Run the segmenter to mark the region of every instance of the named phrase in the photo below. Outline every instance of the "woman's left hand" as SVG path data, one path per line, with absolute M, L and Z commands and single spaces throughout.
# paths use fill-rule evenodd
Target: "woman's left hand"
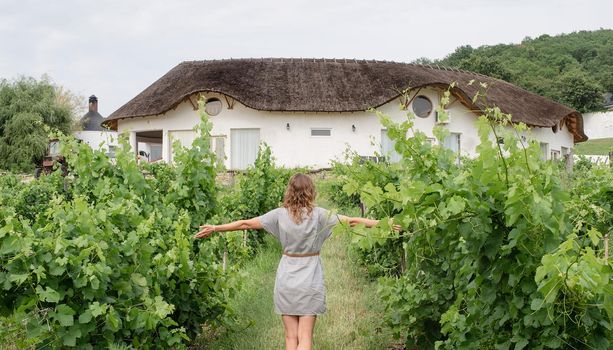
M 394 222 L 393 218 L 390 218 L 389 221 L 389 223 L 393 231 L 397 232 L 401 232 L 402 230 L 402 226 L 398 224 L 394 223 Z
M 205 238 L 209 236 L 214 232 L 215 232 L 215 225 L 206 225 L 206 224 L 200 226 L 200 230 L 196 235 L 195 233 L 194 238 Z

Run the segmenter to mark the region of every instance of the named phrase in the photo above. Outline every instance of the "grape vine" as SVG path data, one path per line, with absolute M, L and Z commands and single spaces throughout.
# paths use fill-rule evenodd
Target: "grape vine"
M 458 160 L 458 154 L 427 141 L 425 134 L 415 129 L 411 113 L 402 123 L 394 123 L 387 115 L 377 112 L 402 159 L 398 164 L 383 164 L 358 167 L 352 165 L 344 168 L 344 189 L 348 196 L 358 194 L 374 218 L 392 218 L 405 229 L 399 233 L 391 230 L 386 219 L 376 231 L 353 230 L 353 242 L 362 250 L 365 263 L 387 265 L 394 261 L 393 269 L 380 269 L 379 294 L 387 309 L 387 322 L 397 333 L 406 337 L 408 346 L 443 349 L 486 349 L 609 348 L 611 341 L 613 308 L 610 261 L 606 260 L 602 236 L 611 228 L 611 169 L 603 169 L 608 175 L 590 177 L 592 184 L 576 183 L 571 191 L 562 183 L 557 166 L 540 160 L 539 144 L 525 141 L 519 135 L 527 133 L 525 125 L 511 124 L 511 117 L 493 106 L 486 106 L 485 93 L 478 96 L 485 107 L 477 122 L 480 141 L 475 158 Z M 443 126 L 436 126 L 433 131 L 440 143 L 449 133 Z M 576 199 L 579 192 L 592 197 L 586 204 Z M 447 90 L 443 99 L 443 105 L 450 94 Z M 440 106 L 438 111 L 442 116 L 446 111 Z
M 219 256 L 220 239 L 195 243 L 192 239 L 194 227 L 217 214 L 216 160 L 209 146 L 210 123 L 203 113 L 193 146 L 187 150 L 175 145 L 175 167 L 156 167 L 158 177 L 145 176 L 124 139 L 113 163 L 102 151 L 96 151 L 67 137 L 62 138 L 62 154 L 66 155 L 70 170 L 66 191 L 61 177 L 53 175 L 15 190 L 14 200 L 2 202 L 0 210 L 0 313 L 25 326 L 25 338 L 23 346 L 105 348 L 115 345 L 124 345 L 136 348 L 185 348 L 191 338 L 199 332 L 203 322 L 222 322 L 229 314 L 227 299 L 237 291 L 238 277 L 232 270 L 224 271 Z

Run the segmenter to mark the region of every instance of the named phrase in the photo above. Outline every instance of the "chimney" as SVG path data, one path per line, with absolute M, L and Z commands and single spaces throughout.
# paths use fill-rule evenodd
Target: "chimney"
M 89 97 L 89 111 L 92 112 L 98 112 L 98 100 L 96 96 L 94 95 L 93 95 Z

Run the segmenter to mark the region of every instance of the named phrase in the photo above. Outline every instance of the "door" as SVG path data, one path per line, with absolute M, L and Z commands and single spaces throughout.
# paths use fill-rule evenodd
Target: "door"
M 259 149 L 260 135 L 260 129 L 231 129 L 231 170 L 243 170 L 254 164 Z

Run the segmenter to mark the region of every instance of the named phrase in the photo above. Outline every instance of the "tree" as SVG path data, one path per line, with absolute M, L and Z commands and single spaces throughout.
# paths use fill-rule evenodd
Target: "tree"
M 495 78 L 501 79 L 507 81 L 511 81 L 512 77 L 511 72 L 503 66 L 499 60 L 491 57 L 473 55 L 460 61 L 459 65 L 458 63 L 459 68 L 470 71 L 486 75 Z
M 579 70 L 571 70 L 562 75 L 558 82 L 557 90 L 560 101 L 582 113 L 602 109 L 603 101 L 603 90 L 599 83 L 584 72 Z
M 73 123 L 75 114 L 78 109 L 73 95 L 68 91 L 53 84 L 47 76 L 39 80 L 29 77 L 22 77 L 12 81 L 0 80 L 0 160 L 0 168 L 15 171 L 29 171 L 39 162 L 46 152 L 48 140 L 43 127 L 45 125 L 56 129 L 63 133 L 70 133 Z
M 4 134 L 0 139 L 0 157 L 6 161 L 3 165 L 6 169 L 19 171 L 28 170 L 45 154 L 48 142 L 47 134 L 42 127 L 43 123 L 42 118 L 35 113 L 23 112 L 15 115 L 5 124 Z
M 583 31 L 553 36 L 544 34 L 533 39 L 528 37 L 519 44 L 503 44 L 473 48 L 467 45 L 459 47 L 444 59 L 432 63 L 468 70 L 501 79 L 584 112 L 602 110 L 602 96 L 596 96 L 597 92 L 613 92 L 613 29 L 601 29 L 594 31 Z
M 476 51 L 469 45 L 465 45 L 457 48 L 454 52 L 450 54 L 444 59 L 442 61 L 443 64 L 453 67 L 458 67 L 459 63 L 463 60 L 468 58 Z
M 435 62 L 431 59 L 426 57 L 420 57 L 410 62 L 414 64 L 428 65 L 432 64 Z

